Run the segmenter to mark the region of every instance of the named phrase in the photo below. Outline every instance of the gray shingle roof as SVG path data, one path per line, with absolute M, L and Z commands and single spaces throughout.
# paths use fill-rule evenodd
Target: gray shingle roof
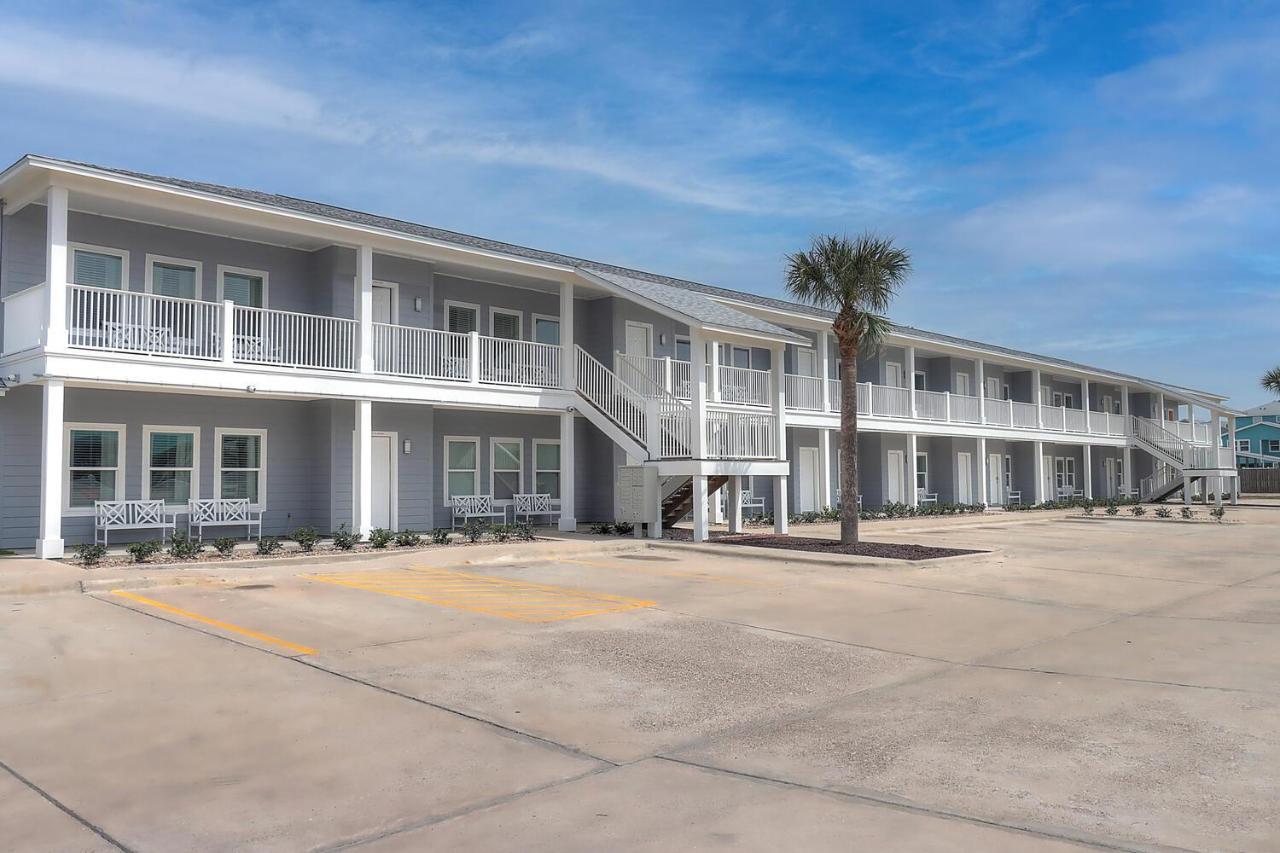
M 799 340 L 793 333 L 715 300 L 726 299 L 821 318 L 834 318 L 833 313 L 804 304 L 652 273 L 527 247 L 283 195 L 41 156 L 29 155 L 17 161 L 31 159 L 87 169 L 191 191 L 363 226 L 584 270 L 643 297 L 670 307 L 704 324 Z M 1175 392 L 1221 400 L 1220 395 L 1125 374 L 1072 361 L 895 324 L 898 333 L 952 345 L 975 348 L 1060 366 L 1072 370 L 1098 373 Z

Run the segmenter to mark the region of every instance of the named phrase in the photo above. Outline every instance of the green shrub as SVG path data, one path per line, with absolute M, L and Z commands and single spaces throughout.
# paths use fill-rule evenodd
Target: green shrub
M 1155 516 L 1159 518 L 1171 518 L 1173 513 L 1169 507 L 1162 506 L 1155 509 Z
M 524 541 L 534 541 L 536 538 L 532 524 L 527 521 L 518 521 L 511 525 L 513 535 L 517 540 Z
M 181 532 L 173 532 L 168 550 L 169 556 L 177 560 L 189 560 L 197 558 L 202 550 L 202 546 L 197 542 L 189 538 L 188 534 Z
M 350 551 L 354 549 L 360 541 L 362 537 L 358 532 L 353 531 L 344 523 L 339 526 L 338 530 L 333 533 L 333 539 L 335 547 L 344 551 Z
M 127 546 L 126 551 L 133 559 L 134 563 L 143 563 L 148 562 L 149 558 L 159 553 L 163 548 L 162 543 L 157 540 L 151 540 L 142 542 L 133 543 Z
M 315 528 L 308 526 L 304 526 L 298 528 L 292 532 L 290 538 L 298 544 L 301 550 L 306 553 L 312 552 L 320 537 L 318 532 Z
M 237 539 L 230 537 L 221 537 L 213 540 L 213 546 L 220 555 L 225 558 L 233 556 L 237 543 Z
M 395 538 L 395 542 L 398 547 L 419 547 L 422 543 L 422 536 L 411 530 L 405 529 L 396 534 Z
M 395 534 L 390 530 L 383 528 L 376 528 L 371 531 L 369 538 L 370 545 L 376 549 L 384 549 L 393 541 Z
M 431 541 L 433 545 L 448 545 L 453 531 L 448 528 L 434 528 L 431 533 Z
M 489 527 L 488 523 L 473 520 L 466 523 L 463 534 L 469 543 L 474 544 L 482 540 L 486 533 Z
M 1111 503 L 1106 506 L 1105 513 L 1109 516 L 1116 516 L 1119 512 L 1119 507 L 1116 503 Z
M 75 546 L 74 551 L 75 555 L 85 567 L 90 567 L 97 565 L 107 555 L 107 549 L 105 545 L 94 543 L 83 543 Z
M 257 556 L 269 556 L 277 552 L 283 548 L 282 544 L 277 537 L 271 536 L 259 538 L 256 548 Z
M 608 535 L 613 532 L 614 526 L 611 522 L 595 522 L 597 523 L 592 523 L 590 528 L 592 533 L 598 535 Z
M 1216 507 L 1210 511 L 1210 516 L 1220 523 L 1225 519 L 1226 510 L 1224 507 Z
M 511 538 L 512 533 L 508 525 L 504 524 L 500 524 L 492 527 L 490 532 L 494 540 L 499 543 L 505 543 Z
M 1195 512 L 1189 507 L 1185 506 L 1181 508 L 1181 518 L 1185 520 L 1192 520 L 1195 516 Z
M 627 521 L 616 521 L 613 526 L 614 532 L 620 535 L 628 535 L 634 532 L 634 524 Z
M 1094 515 L 1095 509 L 1092 505 L 1086 505 L 1083 509 L 1083 511 L 1086 516 L 1090 516 Z
M 1146 511 L 1144 507 L 1140 504 L 1136 504 L 1130 508 L 1130 513 L 1135 517 L 1140 517 L 1145 515 Z

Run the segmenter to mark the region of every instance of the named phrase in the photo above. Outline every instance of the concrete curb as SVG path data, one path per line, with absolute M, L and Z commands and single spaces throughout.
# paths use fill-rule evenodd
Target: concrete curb
M 986 559 L 1000 553 L 1001 549 L 993 548 L 978 553 L 955 555 L 927 560 L 906 560 L 860 556 L 828 556 L 810 552 L 726 544 L 681 542 L 666 540 L 649 542 L 649 548 L 657 550 L 683 550 L 694 549 L 705 553 L 741 559 L 760 560 L 771 562 L 791 562 L 842 568 L 870 568 L 886 570 L 907 568 L 925 569 L 931 566 L 959 561 Z

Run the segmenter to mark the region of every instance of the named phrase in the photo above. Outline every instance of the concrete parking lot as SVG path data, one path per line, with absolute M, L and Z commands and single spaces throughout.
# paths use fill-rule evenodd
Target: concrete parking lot
M 482 850 L 863 849 L 874 850 L 1280 850 L 1280 507 L 1233 510 L 1230 525 L 1001 517 L 960 525 L 870 529 L 872 538 L 985 549 L 991 553 L 916 566 L 789 561 L 779 551 L 683 546 L 520 560 L 493 566 L 456 566 L 459 551 L 426 551 L 370 565 L 315 563 L 230 579 L 85 594 L 11 594 L 0 599 L 0 850 Z

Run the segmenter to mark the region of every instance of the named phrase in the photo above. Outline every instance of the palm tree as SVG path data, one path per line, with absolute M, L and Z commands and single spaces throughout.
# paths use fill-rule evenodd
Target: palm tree
M 1264 388 L 1280 397 L 1280 365 L 1265 373 L 1261 379 L 1261 383 Z
M 809 250 L 788 255 L 786 290 L 798 300 L 836 313 L 833 328 L 839 348 L 841 369 L 841 432 L 840 436 L 841 544 L 856 544 L 859 540 L 857 434 L 856 382 L 858 351 L 868 351 L 877 346 L 891 326 L 884 313 L 911 270 L 910 254 L 905 250 L 895 247 L 892 240 L 865 233 L 855 239 L 830 235 L 815 237 Z

